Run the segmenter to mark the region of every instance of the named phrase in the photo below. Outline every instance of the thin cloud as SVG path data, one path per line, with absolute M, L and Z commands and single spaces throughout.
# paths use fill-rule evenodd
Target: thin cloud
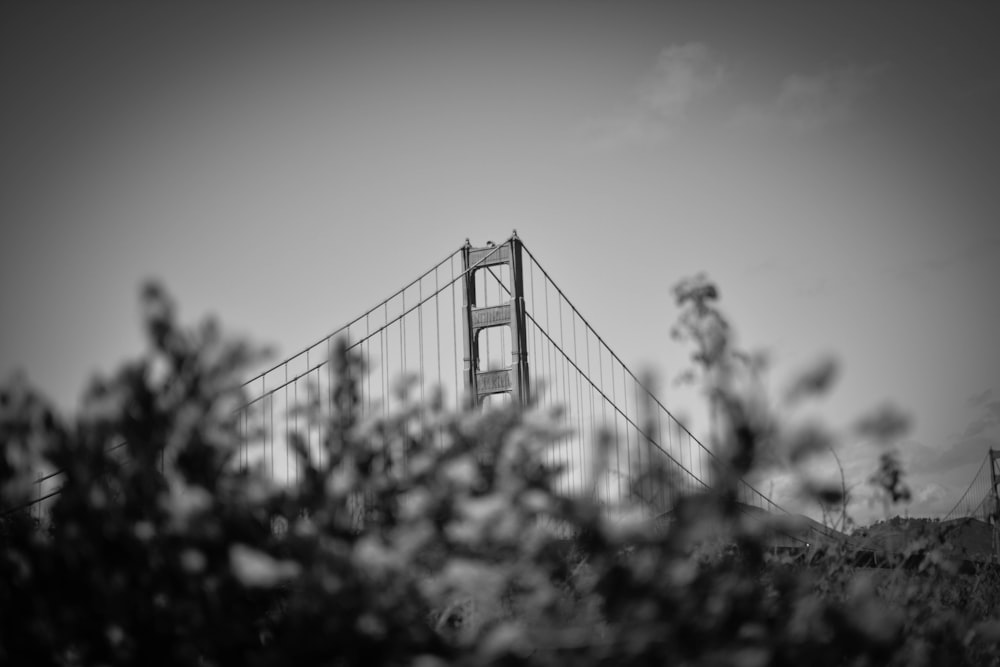
M 731 84 L 731 74 L 718 53 L 704 43 L 693 42 L 666 48 L 660 52 L 653 67 L 636 87 L 629 102 L 617 113 L 585 122 L 579 129 L 579 137 L 584 146 L 601 149 L 664 144 L 681 131 L 694 113 L 705 108 L 706 102 L 725 103 L 717 93 Z M 820 133 L 849 123 L 857 117 L 861 101 L 877 87 L 878 80 L 889 68 L 884 65 L 845 67 L 812 74 L 790 74 L 778 83 L 776 94 L 762 102 L 735 103 L 727 110 L 720 110 L 724 119 L 720 126 L 741 131 L 798 136 Z
M 954 494 L 950 489 L 935 481 L 928 481 L 924 482 L 915 482 L 911 483 L 912 500 L 906 508 L 907 514 L 918 517 L 926 517 L 938 515 L 948 511 L 955 501 Z
M 963 435 L 955 439 L 948 445 L 939 449 L 927 449 L 919 452 L 915 455 L 907 458 L 907 467 L 914 472 L 921 473 L 945 473 L 961 467 L 980 463 L 988 450 L 992 447 L 996 447 L 996 440 L 981 430 L 977 431 L 968 430 Z
M 980 405 L 981 414 L 974 420 L 967 425 L 961 437 L 963 439 L 969 439 L 981 436 L 995 429 L 1000 428 L 1000 400 L 994 400 Z
M 660 53 L 651 78 L 640 87 L 639 98 L 641 106 L 652 115 L 667 122 L 683 118 L 691 106 L 711 93 L 725 82 L 726 71 L 711 50 L 704 43 L 690 43 L 668 48 Z
M 968 407 L 977 408 L 983 406 L 992 396 L 992 388 L 988 388 L 982 392 L 971 396 L 967 400 Z
M 793 132 L 810 132 L 819 131 L 831 126 L 848 122 L 854 117 L 859 99 L 873 89 L 876 78 L 883 69 L 876 67 L 864 69 L 852 68 L 810 76 L 793 75 L 785 79 L 777 97 L 774 108 L 784 122 L 789 123 Z
M 963 245 L 948 253 L 931 258 L 926 258 L 914 261 L 904 272 L 909 277 L 915 274 L 933 274 L 943 272 L 956 267 L 962 267 L 986 261 L 992 261 L 1000 252 L 1000 237 L 994 236 L 988 236 L 969 240 Z
M 769 103 L 744 105 L 734 114 L 732 124 L 736 127 L 748 128 L 759 131 L 774 131 L 798 136 L 823 132 L 831 128 L 847 124 L 856 118 L 860 101 L 875 89 L 878 80 L 888 69 L 884 64 L 864 67 L 852 66 L 809 75 L 797 74 L 788 75 L 781 83 L 774 98 Z
M 651 71 L 639 85 L 630 104 L 618 114 L 586 123 L 582 129 L 585 143 L 598 148 L 611 148 L 628 145 L 661 143 L 676 133 L 692 109 L 725 83 L 727 76 L 726 69 L 712 50 L 702 42 L 693 42 L 669 47 L 660 52 Z

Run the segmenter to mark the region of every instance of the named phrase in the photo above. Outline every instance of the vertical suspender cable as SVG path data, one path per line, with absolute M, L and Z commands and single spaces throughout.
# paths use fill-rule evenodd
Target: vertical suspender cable
M 405 376 L 407 369 L 407 356 L 405 346 L 406 324 L 406 319 L 405 317 L 406 309 L 405 290 L 402 294 L 402 312 L 404 314 L 399 321 L 399 330 L 400 356 L 402 367 L 401 375 Z
M 592 443 L 596 444 L 597 440 L 596 423 L 595 419 L 594 406 L 593 385 L 588 383 L 589 408 L 590 426 L 590 438 Z M 589 378 L 591 374 L 591 366 L 589 336 L 589 327 L 585 329 L 585 342 L 587 367 L 586 376 Z M 603 462 L 592 460 L 592 470 L 596 471 L 603 468 Z M 596 494 L 600 480 L 595 479 L 591 481 L 594 485 L 594 490 Z M 594 457 L 602 453 L 593 449 L 590 456 Z
M 421 405 L 423 406 L 425 397 L 424 392 L 424 357 L 423 334 L 423 308 L 422 285 L 422 279 L 418 284 L 418 304 L 420 304 L 417 309 L 418 321 L 418 337 L 419 359 L 419 380 Z
M 370 321 L 369 314 L 366 312 L 365 319 L 366 336 L 367 346 L 367 354 L 363 357 L 365 373 L 365 399 L 364 403 L 366 410 L 366 414 L 371 414 L 371 372 L 372 368 L 371 357 L 371 343 L 369 339 L 370 335 Z
M 654 497 L 658 498 L 660 512 L 670 509 L 669 485 L 675 472 L 679 479 L 682 471 L 675 471 L 668 460 L 663 460 L 662 466 L 658 463 L 654 470 L 654 479 L 656 486 L 654 493 Z M 663 430 L 662 413 L 657 410 L 657 443 L 662 447 L 664 443 L 662 435 Z M 670 431 L 670 422 L 667 421 L 668 450 L 673 450 Z M 657 455 L 651 448 L 650 455 Z M 662 457 L 657 454 L 658 462 Z
M 500 363 L 498 367 L 502 368 L 512 364 L 512 359 L 507 355 L 504 336 L 500 335 Z M 502 292 L 503 284 L 497 279 L 497 306 L 504 302 Z M 514 306 L 513 299 L 512 296 L 509 300 L 511 311 L 511 317 L 514 317 Z M 510 331 L 509 326 L 506 331 Z
M 604 392 L 604 356 L 601 352 L 601 345 L 599 340 L 596 345 L 598 376 L 598 386 L 600 391 Z M 604 429 L 605 437 L 608 437 L 608 420 L 607 401 L 601 399 L 601 428 Z M 605 474 L 605 479 L 608 492 L 608 502 L 610 505 L 611 499 L 611 477 Z M 610 459 L 604 462 L 605 467 L 611 467 L 611 463 Z
M 616 456 L 616 475 L 618 491 L 618 501 L 620 504 L 622 500 L 621 477 L 620 454 L 618 431 L 618 417 L 617 413 L 611 413 L 614 420 L 614 431 L 613 444 Z M 612 399 L 611 400 L 613 404 L 617 405 L 617 400 L 616 387 L 614 377 L 614 367 L 613 362 L 610 365 L 611 381 L 610 379 Z M 603 389 L 603 371 L 602 373 L 602 391 Z
M 380 327 L 380 348 L 385 348 L 380 350 L 382 357 L 382 367 L 380 373 L 381 395 L 383 411 L 383 416 L 388 416 L 388 401 L 389 397 L 388 386 L 389 357 L 388 307 L 385 303 L 383 315 L 384 319 L 383 327 Z
M 451 273 L 452 318 L 453 328 L 453 346 L 456 353 L 452 355 L 455 374 L 455 395 L 456 409 L 461 408 L 461 384 L 459 374 L 457 357 L 458 353 L 457 316 L 457 309 L 456 298 L 454 257 L 450 263 Z
M 563 396 L 562 400 L 563 416 L 563 421 L 568 423 L 568 415 L 569 411 L 567 403 L 567 398 L 569 395 L 569 389 L 566 359 L 566 350 L 564 334 L 563 305 L 560 297 L 559 306 L 559 325 L 560 345 L 563 353 L 562 360 L 562 388 Z M 567 470 L 572 457 L 570 449 L 571 445 L 568 439 L 565 439 L 562 447 L 565 465 Z M 563 486 L 565 486 L 565 475 L 564 482 Z
M 586 462 L 584 436 L 583 419 L 582 388 L 582 379 L 578 371 L 576 373 L 577 413 L 577 443 L 580 456 L 578 464 L 580 475 L 580 485 L 581 489 L 585 489 L 586 483 L 585 472 L 586 474 Z M 576 314 L 572 313 L 572 322 L 574 349 L 573 360 L 578 367 L 580 363 L 579 357 L 577 332 L 576 325 Z
M 284 369 L 284 388 L 281 390 L 284 397 L 285 409 L 283 423 L 284 421 L 285 441 L 286 465 L 285 469 L 286 473 L 286 485 L 290 484 L 290 471 L 291 467 L 290 463 L 289 448 L 290 441 L 289 436 L 289 424 L 288 391 L 287 387 L 288 381 L 288 368 L 286 363 Z
M 626 442 L 626 465 L 628 473 L 627 482 L 628 480 L 628 491 L 631 499 L 632 491 L 633 468 L 631 458 L 631 441 L 628 422 L 624 426 Z M 622 373 L 624 404 L 624 409 L 627 415 L 628 409 L 628 387 L 626 375 L 623 369 Z M 640 416 L 636 410 L 634 417 L 635 423 L 639 424 Z
M 304 428 L 306 444 L 306 450 L 311 460 L 312 457 L 312 449 L 311 426 L 309 418 L 309 411 L 303 412 L 304 422 Z M 306 350 L 306 373 L 301 376 L 305 381 L 306 396 L 307 408 L 312 408 L 309 405 L 311 401 L 311 385 L 309 381 L 309 369 L 311 368 L 310 357 L 310 351 Z M 295 382 L 297 386 L 300 379 L 296 379 Z M 296 408 L 301 408 L 301 405 L 297 404 Z
M 442 383 L 441 360 L 440 314 L 439 307 L 440 288 L 437 268 L 435 268 L 435 323 L 436 345 L 437 367 L 437 383 L 439 391 L 443 390 Z
M 260 399 L 262 415 L 262 422 L 264 430 L 263 435 L 263 464 L 265 468 L 269 467 L 271 479 L 275 479 L 274 470 L 274 436 L 273 431 L 274 427 L 273 420 L 273 395 L 262 394 Z
M 293 431 L 297 437 L 301 435 L 298 430 L 298 390 L 298 384 L 296 381 L 293 385 L 294 394 L 293 401 L 295 407 L 293 411 L 294 415 Z M 295 461 L 295 481 L 297 485 L 299 482 L 299 477 L 300 455 L 296 452 Z

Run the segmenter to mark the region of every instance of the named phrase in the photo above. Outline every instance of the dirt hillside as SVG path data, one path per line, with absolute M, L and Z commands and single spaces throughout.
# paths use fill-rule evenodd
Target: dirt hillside
M 993 527 L 977 519 L 959 519 L 943 522 L 937 520 L 894 517 L 854 531 L 852 535 L 863 546 L 877 551 L 894 552 L 902 552 L 922 542 L 928 546 L 941 543 L 947 546 L 955 556 L 966 560 L 983 561 L 990 560 L 993 548 Z

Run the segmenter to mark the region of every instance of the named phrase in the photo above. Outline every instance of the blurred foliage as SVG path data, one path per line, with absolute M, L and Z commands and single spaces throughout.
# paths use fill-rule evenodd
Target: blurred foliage
M 861 570 L 848 542 L 807 551 L 780 551 L 773 546 L 786 525 L 778 518 L 749 520 L 734 498 L 738 478 L 754 469 L 766 449 L 784 447 L 793 463 L 827 447 L 829 437 L 820 428 L 784 429 L 759 396 L 735 379 L 740 369 L 759 370 L 730 348 L 727 321 L 711 305 L 719 291 L 701 276 L 674 292 L 684 311 L 678 332 L 697 343 L 695 357 L 719 414 L 717 431 L 726 463 L 716 488 L 679 501 L 668 521 L 612 518 L 590 498 L 561 497 L 553 482 L 560 472 L 544 454 L 563 434 L 555 418 L 534 408 L 454 413 L 412 400 L 389 416 L 366 417 L 359 412 L 358 384 L 366 369 L 341 346 L 330 360 L 336 379 L 330 414 L 320 417 L 325 455 L 319 465 L 298 437 L 292 441 L 305 477 L 294 488 L 275 485 L 261 470 L 239 466 L 236 410 L 243 400 L 238 380 L 259 353 L 245 344 L 226 340 L 211 321 L 190 331 L 177 324 L 174 305 L 153 285 L 142 294 L 149 353 L 89 387 L 80 416 L 64 420 L 22 380 L 0 387 L 0 488 L 6 509 L 30 503 L 38 471 L 62 469 L 62 488 L 44 522 L 27 511 L 6 511 L 0 523 L 0 664 L 5 665 L 647 665 L 996 665 L 1000 637 L 996 569 L 961 573 L 944 544 L 929 537 L 914 542 L 893 568 Z M 791 402 L 827 390 L 835 368 L 825 361 L 785 393 Z M 897 501 L 904 491 L 899 465 L 890 456 L 872 478 Z M 861 424 L 881 439 L 898 433 L 902 420 L 884 415 Z

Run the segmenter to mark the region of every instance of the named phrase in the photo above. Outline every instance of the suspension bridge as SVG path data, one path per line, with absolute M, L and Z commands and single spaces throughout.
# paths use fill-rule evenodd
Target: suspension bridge
M 986 454 L 971 482 L 954 506 L 942 520 L 942 523 L 951 522 L 978 522 L 987 526 L 991 526 L 992 552 L 995 560 L 1000 558 L 1000 450 L 990 449 Z
M 316 461 L 322 462 L 321 426 L 295 408 L 306 403 L 321 412 L 332 409 L 334 382 L 331 355 L 340 340 L 368 369 L 358 387 L 360 409 L 366 415 L 391 415 L 411 400 L 440 400 L 458 410 L 471 405 L 490 406 L 512 402 L 556 410 L 568 435 L 550 449 L 551 460 L 564 468 L 556 490 L 565 494 L 591 493 L 606 507 L 620 507 L 639 500 L 652 516 L 667 515 L 681 495 L 712 487 L 719 463 L 712 451 L 685 427 L 608 345 L 516 233 L 502 243 L 474 248 L 468 241 L 373 307 L 297 353 L 259 373 L 244 384 L 246 402 L 237 413 L 242 442 L 238 457 L 242 465 L 263 465 L 275 481 L 294 485 L 303 473 L 289 443 L 296 432 Z M 966 493 L 948 516 L 996 524 L 999 452 L 990 452 Z M 747 481 L 738 482 L 738 499 L 747 513 L 790 514 Z M 31 509 L 41 517 L 47 502 L 59 492 L 60 471 L 38 477 Z M 788 538 L 792 546 L 846 539 L 843 535 L 815 523 Z M 589 475 L 597 467 L 608 470 L 596 483 Z M 666 474 L 645 474 L 654 468 Z
M 362 412 L 390 415 L 407 400 L 397 388 L 405 383 L 422 403 L 432 389 L 457 409 L 473 404 L 488 407 L 513 402 L 558 410 L 563 425 L 571 434 L 551 448 L 552 463 L 561 465 L 565 472 L 557 482 L 557 491 L 566 494 L 595 493 L 599 502 L 612 508 L 639 499 L 654 515 L 669 512 L 679 496 L 712 486 L 717 463 L 712 453 L 664 405 L 608 345 L 516 234 L 504 242 L 476 248 L 466 243 L 387 298 L 319 341 L 250 379 L 245 386 L 249 401 L 239 414 L 247 447 L 240 453 L 246 463 L 259 456 L 274 477 L 293 485 L 300 473 L 286 443 L 291 432 L 300 432 L 311 454 L 321 461 L 320 430 L 305 430 L 291 408 L 301 403 L 330 402 L 334 378 L 328 360 L 338 339 L 362 359 L 367 370 L 360 386 Z M 767 512 L 784 511 L 746 481 L 739 482 L 739 500 L 748 507 Z M 597 467 L 608 469 L 596 485 L 589 474 Z M 659 476 L 644 474 L 653 468 L 667 473 Z M 254 434 L 264 440 L 250 445 Z M 599 467 L 596 456 L 607 457 Z
M 997 502 L 997 492 L 1000 481 L 1000 450 L 990 450 L 985 456 L 971 482 L 955 505 L 942 520 L 946 521 L 959 518 L 974 518 L 988 523 L 991 517 L 995 517 L 998 511 Z

